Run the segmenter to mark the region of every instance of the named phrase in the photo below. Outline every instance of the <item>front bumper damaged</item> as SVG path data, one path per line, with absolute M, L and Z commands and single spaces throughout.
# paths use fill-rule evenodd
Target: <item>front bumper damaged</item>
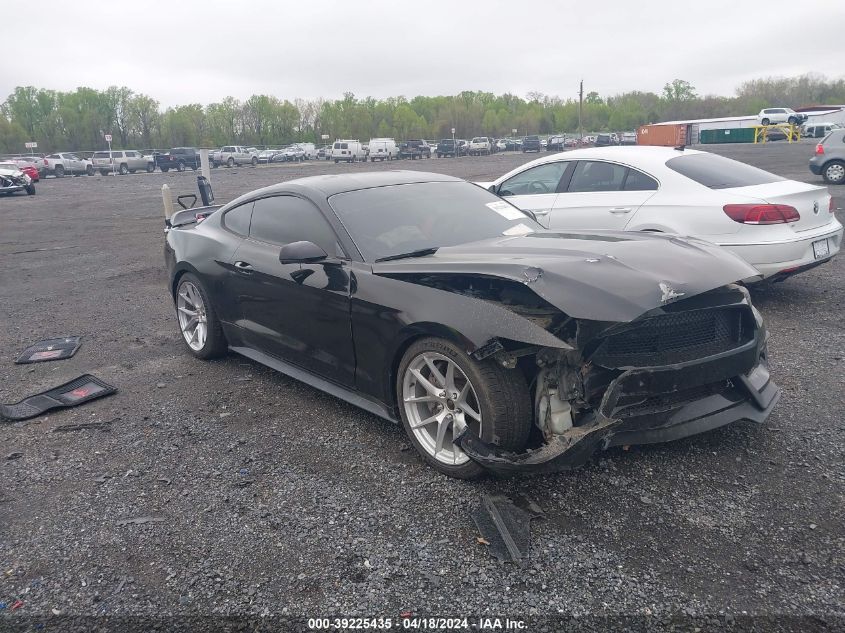
M 461 449 L 474 461 L 492 473 L 501 476 L 560 472 L 584 465 L 595 452 L 614 446 L 645 444 L 672 441 L 701 433 L 743 420 L 763 423 L 780 398 L 780 389 L 772 380 L 763 354 L 754 340 L 718 362 L 709 362 L 697 366 L 636 369 L 626 371 L 610 382 L 592 420 L 554 436 L 539 448 L 518 454 L 505 452 L 467 432 L 455 440 Z

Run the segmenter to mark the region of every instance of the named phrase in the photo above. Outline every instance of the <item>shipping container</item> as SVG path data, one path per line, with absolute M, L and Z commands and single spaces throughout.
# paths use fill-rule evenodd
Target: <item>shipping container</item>
M 700 135 L 700 143 L 705 144 L 734 143 L 754 143 L 754 128 L 734 128 L 732 129 L 717 129 L 701 130 Z
M 666 125 L 656 124 L 640 126 L 637 131 L 637 145 L 644 145 L 675 147 L 685 145 L 687 140 L 687 124 L 670 124 Z

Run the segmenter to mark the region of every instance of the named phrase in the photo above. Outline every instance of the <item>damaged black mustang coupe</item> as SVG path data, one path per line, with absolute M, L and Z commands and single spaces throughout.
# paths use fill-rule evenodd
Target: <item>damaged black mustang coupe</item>
M 195 356 L 207 359 L 232 350 L 404 426 L 415 448 L 428 463 L 447 475 L 469 479 L 484 473 L 553 472 L 581 465 L 596 451 L 610 446 L 671 441 L 740 420 L 765 421 L 778 399 L 779 389 L 769 376 L 764 325 L 741 282 L 757 272 L 733 254 L 700 240 L 644 233 L 547 231 L 521 210 L 480 187 L 451 177 L 419 172 L 392 171 L 303 178 L 251 192 L 218 209 L 180 211 L 168 221 L 165 253 L 178 321 L 185 343 Z

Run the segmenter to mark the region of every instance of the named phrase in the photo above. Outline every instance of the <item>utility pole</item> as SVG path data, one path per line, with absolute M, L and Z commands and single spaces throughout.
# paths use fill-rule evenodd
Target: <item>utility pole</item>
M 583 97 L 583 78 L 580 82 L 579 93 L 579 142 L 583 137 L 583 125 L 582 121 Z

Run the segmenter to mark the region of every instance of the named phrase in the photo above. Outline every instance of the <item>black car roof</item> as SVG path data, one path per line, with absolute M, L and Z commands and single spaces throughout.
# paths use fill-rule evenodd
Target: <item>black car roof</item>
M 308 189 L 319 192 L 327 197 L 340 193 L 363 189 L 403 184 L 430 182 L 461 182 L 461 179 L 441 174 L 407 170 L 391 170 L 387 171 L 364 172 L 353 174 L 320 175 L 292 180 L 267 187 L 261 190 L 262 194 L 277 193 L 299 189 Z

